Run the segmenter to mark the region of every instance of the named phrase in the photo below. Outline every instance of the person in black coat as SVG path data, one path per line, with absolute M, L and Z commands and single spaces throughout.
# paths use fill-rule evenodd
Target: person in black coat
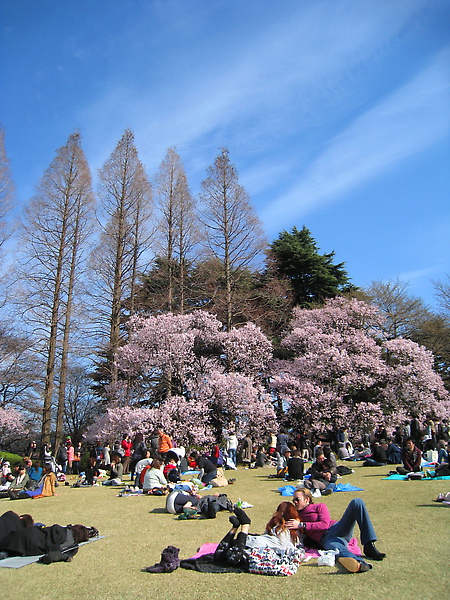
M 34 523 L 33 518 L 28 514 L 19 515 L 13 511 L 7 511 L 0 516 L 0 541 L 10 533 L 16 531 L 21 530 L 27 527 L 31 527 Z
M 66 527 L 56 524 L 49 527 L 36 526 L 19 529 L 12 531 L 0 540 L 0 558 L 3 559 L 12 556 L 30 556 L 45 555 L 42 561 L 47 563 L 61 561 L 68 561 L 78 551 L 78 544 L 88 541 L 91 536 L 98 535 L 98 531 L 93 528 L 89 528 L 82 525 L 69 525 Z

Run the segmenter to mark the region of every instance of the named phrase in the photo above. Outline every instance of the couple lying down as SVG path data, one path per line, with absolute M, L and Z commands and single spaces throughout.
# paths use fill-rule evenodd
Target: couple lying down
M 386 556 L 375 548 L 375 542 L 377 538 L 365 505 L 362 499 L 355 499 L 350 502 L 341 519 L 336 522 L 331 520 L 327 505 L 323 503 L 315 504 L 310 491 L 306 489 L 295 490 L 293 502 L 284 502 L 279 505 L 276 512 L 266 526 L 266 532 L 262 535 L 249 535 L 251 520 L 242 509 L 235 507 L 230 520 L 232 527 L 218 545 L 212 559 L 215 564 L 228 565 L 246 570 L 253 557 L 259 553 L 254 550 L 272 549 L 285 560 L 291 556 L 298 561 L 298 548 L 303 546 L 319 548 L 323 550 L 334 550 L 338 561 L 348 573 L 359 573 L 367 571 L 373 567 L 361 557 L 349 550 L 349 544 L 352 539 L 355 524 L 358 524 L 365 557 L 372 560 L 380 561 Z

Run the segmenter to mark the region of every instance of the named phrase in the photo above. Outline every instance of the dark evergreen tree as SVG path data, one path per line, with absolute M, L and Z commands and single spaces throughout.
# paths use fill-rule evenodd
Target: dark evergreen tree
M 289 280 L 294 296 L 294 303 L 303 307 L 309 307 L 326 299 L 356 289 L 350 283 L 347 273 L 344 267 L 344 263 L 333 264 L 335 252 L 320 254 L 319 249 L 309 230 L 305 226 L 299 231 L 295 226 L 290 233 L 286 231 L 281 232 L 278 238 L 270 245 L 269 256 L 275 263 L 275 267 L 279 274 Z

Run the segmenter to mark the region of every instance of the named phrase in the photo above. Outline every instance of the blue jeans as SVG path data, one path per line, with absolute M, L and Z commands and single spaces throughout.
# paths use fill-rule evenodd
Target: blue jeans
M 357 498 L 352 500 L 349 504 L 342 517 L 338 522 L 331 526 L 321 539 L 321 544 L 324 550 L 334 549 L 339 551 L 338 557 L 350 557 L 354 558 L 360 562 L 364 562 L 362 558 L 354 554 L 348 550 L 348 544 L 352 537 L 355 524 L 359 524 L 361 542 L 363 545 L 371 541 L 375 541 L 377 538 L 366 507 L 362 499 Z
M 234 449 L 228 449 L 227 452 L 229 457 L 233 462 L 236 466 L 236 453 L 237 455 L 236 449 L 232 448 Z

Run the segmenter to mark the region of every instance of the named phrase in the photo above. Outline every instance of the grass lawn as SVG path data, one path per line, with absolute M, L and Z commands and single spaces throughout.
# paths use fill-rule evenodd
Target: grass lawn
M 438 493 L 450 491 L 450 481 L 386 481 L 382 479 L 389 469 L 385 467 L 363 468 L 360 463 L 350 463 L 356 472 L 339 480 L 364 488 L 361 492 L 335 493 L 322 499 L 329 506 L 332 518 L 337 520 L 351 499 L 358 496 L 365 500 L 379 539 L 377 547 L 388 555 L 384 562 L 373 562 L 373 571 L 360 574 L 342 573 L 340 568 L 318 567 L 316 560 L 302 565 L 295 576 L 278 578 L 246 574 L 206 574 L 179 569 L 170 574 L 148 574 L 140 569 L 159 562 L 161 551 L 168 545 L 179 546 L 182 559 L 191 556 L 203 542 L 218 542 L 229 527 L 227 512 L 219 512 L 215 520 L 180 521 L 164 511 L 165 497 L 115 497 L 119 489 L 111 487 L 77 488 L 59 486 L 57 497 L 22 501 L 0 500 L 0 514 L 11 509 L 19 513 L 29 512 L 36 520 L 49 524 L 80 523 L 97 527 L 106 538 L 81 548 L 71 563 L 35 564 L 19 569 L 0 569 L 0 593 L 4 600 L 20 597 L 33 600 L 73 600 L 79 598 L 94 600 L 125 600 L 182 598 L 216 600 L 302 600 L 320 600 L 331 598 L 342 600 L 402 599 L 443 600 L 450 597 L 450 574 L 448 552 L 450 537 L 450 507 L 432 501 Z M 240 470 L 226 472 L 229 477 L 236 477 L 236 483 L 222 489 L 234 502 L 241 498 L 255 506 L 247 511 L 252 519 L 251 532 L 260 533 L 279 502 L 284 500 L 276 490 L 284 483 L 267 478 L 274 469 Z

